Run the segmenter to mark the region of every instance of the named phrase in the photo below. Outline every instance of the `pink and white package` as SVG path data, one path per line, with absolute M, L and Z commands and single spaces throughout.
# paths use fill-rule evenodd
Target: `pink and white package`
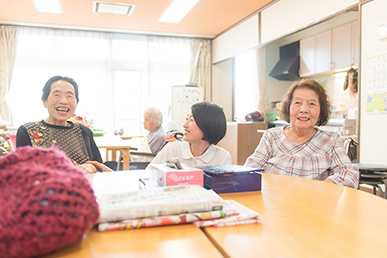
M 173 168 L 165 164 L 152 164 L 152 180 L 160 186 L 164 186 L 187 185 L 198 185 L 203 187 L 203 170 L 193 167 L 182 164 L 182 168 L 180 169 Z

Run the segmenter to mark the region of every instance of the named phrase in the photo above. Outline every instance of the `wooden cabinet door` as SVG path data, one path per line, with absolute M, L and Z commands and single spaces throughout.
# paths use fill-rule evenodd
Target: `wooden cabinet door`
M 303 77 L 309 75 L 314 74 L 315 53 L 315 41 L 314 37 L 309 37 L 311 38 L 307 38 L 300 41 L 300 76 Z
M 331 69 L 331 51 L 332 47 L 331 40 L 331 30 L 315 35 L 315 60 L 314 67 L 315 67 L 314 71 L 316 74 L 330 71 Z
M 332 30 L 332 70 L 342 69 L 347 68 L 351 66 L 352 48 L 351 44 L 352 40 L 352 32 L 351 23 L 349 23 L 333 29 Z

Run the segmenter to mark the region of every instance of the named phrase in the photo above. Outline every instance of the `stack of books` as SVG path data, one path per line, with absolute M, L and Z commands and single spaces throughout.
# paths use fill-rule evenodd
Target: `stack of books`
M 100 214 L 98 227 L 99 231 L 103 231 L 149 227 L 178 224 L 192 223 L 199 227 L 211 226 L 216 227 L 256 223 L 260 222 L 260 217 L 258 213 L 232 200 L 224 200 L 213 191 L 205 189 L 196 185 L 181 185 L 177 186 L 153 188 L 124 193 L 105 194 L 98 199 Z

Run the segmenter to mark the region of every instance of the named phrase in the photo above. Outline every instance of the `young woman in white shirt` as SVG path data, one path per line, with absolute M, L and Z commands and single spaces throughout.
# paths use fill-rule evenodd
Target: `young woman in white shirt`
M 229 152 L 215 145 L 224 137 L 227 129 L 225 115 L 221 107 L 213 103 L 207 102 L 201 102 L 193 105 L 189 113 L 183 126 L 184 128 L 184 135 L 183 142 L 176 142 L 168 143 L 157 155 L 150 164 L 162 164 L 165 159 L 172 158 L 176 158 L 183 164 L 191 166 L 220 165 L 227 164 L 231 164 L 231 157 Z M 151 165 L 148 166 L 150 169 Z

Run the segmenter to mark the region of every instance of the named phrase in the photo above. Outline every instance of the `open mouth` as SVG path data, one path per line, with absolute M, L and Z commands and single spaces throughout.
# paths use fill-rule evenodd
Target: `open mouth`
M 311 119 L 309 118 L 304 118 L 300 117 L 302 118 L 298 118 L 298 120 L 305 121 L 309 121 Z
M 57 108 L 55 109 L 59 112 L 69 112 L 70 109 L 66 108 Z

